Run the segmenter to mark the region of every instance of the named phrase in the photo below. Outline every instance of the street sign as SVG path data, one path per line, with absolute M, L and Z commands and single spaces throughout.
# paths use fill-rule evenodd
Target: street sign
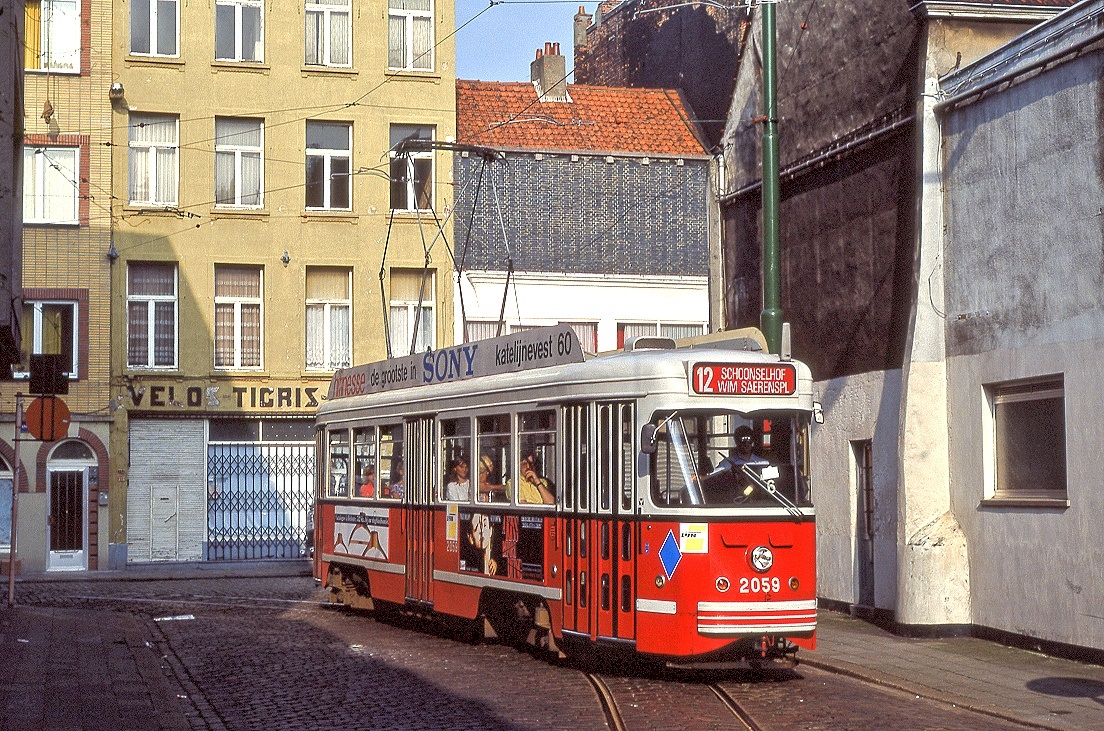
M 28 407 L 24 417 L 24 421 L 29 432 L 35 439 L 48 442 L 56 441 L 67 436 L 70 423 L 70 411 L 62 399 L 52 396 L 43 396 L 34 399 Z

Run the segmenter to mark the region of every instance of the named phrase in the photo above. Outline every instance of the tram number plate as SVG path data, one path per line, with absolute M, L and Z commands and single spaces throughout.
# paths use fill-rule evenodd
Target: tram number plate
M 739 584 L 739 591 L 742 594 L 757 593 L 778 593 L 781 589 L 781 584 L 778 577 L 741 577 Z
M 796 391 L 796 368 L 791 364 L 772 364 L 758 365 L 697 363 L 693 366 L 691 378 L 693 393 L 711 395 L 771 396 L 782 395 L 793 395 Z

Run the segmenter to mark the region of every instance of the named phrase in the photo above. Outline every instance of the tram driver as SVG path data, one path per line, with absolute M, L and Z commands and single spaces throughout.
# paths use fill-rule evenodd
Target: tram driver
M 702 478 L 702 485 L 707 496 L 712 497 L 726 493 L 731 494 L 731 490 L 735 488 L 735 500 L 742 500 L 750 497 L 755 488 L 741 469 L 745 464 L 756 468 L 769 466 L 769 461 L 755 453 L 755 431 L 747 425 L 739 425 L 733 433 L 735 449 L 721 460 L 718 466 Z

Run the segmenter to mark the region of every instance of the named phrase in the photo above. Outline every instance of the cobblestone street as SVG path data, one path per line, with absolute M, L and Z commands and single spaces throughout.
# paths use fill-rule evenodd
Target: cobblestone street
M 370 615 L 325 605 L 325 595 L 308 577 L 204 578 L 176 580 L 28 582 L 19 584 L 18 609 L 2 613 L 3 729 L 192 729 L 276 731 L 280 729 L 606 729 L 607 721 L 587 673 L 602 676 L 627 729 L 742 729 L 741 724 L 712 688 L 724 689 L 762 729 L 1015 729 L 1021 726 L 806 666 L 767 679 L 744 674 L 670 675 L 642 667 L 584 668 L 495 644 L 473 644 L 432 627 L 379 622 Z M 69 638 L 84 622 L 98 626 L 101 646 Z M 61 629 L 13 638 L 17 618 L 23 630 L 52 623 Z

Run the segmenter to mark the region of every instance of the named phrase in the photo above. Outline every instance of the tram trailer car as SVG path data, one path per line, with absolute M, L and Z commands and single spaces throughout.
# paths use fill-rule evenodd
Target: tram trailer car
M 762 352 L 757 336 L 683 348 L 664 338 L 640 338 L 618 353 L 586 358 L 571 327 L 561 325 L 338 371 L 318 415 L 319 476 L 314 529 L 314 576 L 330 589 L 330 600 L 361 608 L 480 620 L 487 633 L 561 652 L 630 651 L 680 667 L 790 665 L 798 647 L 816 647 L 815 515 L 809 481 L 809 424 L 814 407 L 808 366 Z

